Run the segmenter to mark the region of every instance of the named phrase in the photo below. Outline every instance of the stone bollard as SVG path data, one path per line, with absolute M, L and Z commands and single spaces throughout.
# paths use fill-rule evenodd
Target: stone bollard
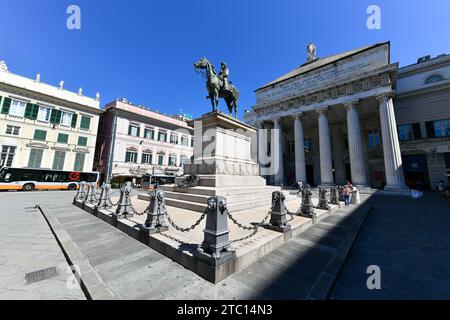
M 130 194 L 132 189 L 131 184 L 131 182 L 126 182 L 125 186 L 121 188 L 120 197 L 118 204 L 118 206 L 115 213 L 118 219 L 126 217 L 131 217 L 133 216 L 133 212 L 131 207 L 131 203 Z
M 85 185 L 85 192 L 83 200 L 82 199 L 83 204 L 87 203 L 91 192 L 91 184 L 87 183 Z
M 96 187 L 94 183 L 90 183 L 89 186 L 88 200 L 86 201 L 89 203 L 95 203 L 96 201 L 95 199 Z
M 334 187 L 331 187 L 330 198 L 330 203 L 333 204 L 337 205 L 339 204 L 338 199 L 338 193 L 337 195 L 338 190 L 336 186 L 332 186 Z
M 317 207 L 318 209 L 329 210 L 330 208 L 326 199 L 326 194 L 327 192 L 325 188 L 319 188 L 319 202 Z
M 235 258 L 235 251 L 231 248 L 231 244 L 229 240 L 228 217 L 227 205 L 226 198 L 219 196 L 209 197 L 207 203 L 207 209 L 206 226 L 204 230 L 204 239 L 201 245 L 197 250 L 195 254 L 197 257 L 211 265 L 216 266 Z
M 144 229 L 149 231 L 149 235 L 157 232 L 168 231 L 168 226 L 165 220 L 165 192 L 161 190 L 150 191 L 150 202 L 147 209 L 147 218 L 145 222 L 141 227 Z
M 100 197 L 95 208 L 98 210 L 99 209 L 106 209 L 111 208 L 111 206 L 108 200 L 109 198 L 109 190 L 110 192 L 111 185 L 106 183 L 103 183 L 102 187 L 101 185 L 101 192 Z
M 74 199 L 74 203 L 75 202 L 78 200 L 83 201 L 85 199 L 86 195 L 86 182 L 83 181 L 79 183 L 79 187 L 77 191 L 77 193 Z
M 301 207 L 300 212 L 298 212 L 299 215 L 315 219 L 315 212 L 314 207 L 312 201 L 312 193 L 310 188 L 307 188 L 302 191 L 302 203 Z
M 285 202 L 285 197 L 283 193 L 278 191 L 272 192 L 272 206 L 270 214 L 270 223 L 266 227 L 269 229 L 285 233 L 289 231 L 291 227 L 287 221 L 286 216 L 287 211 L 285 205 L 284 200 Z

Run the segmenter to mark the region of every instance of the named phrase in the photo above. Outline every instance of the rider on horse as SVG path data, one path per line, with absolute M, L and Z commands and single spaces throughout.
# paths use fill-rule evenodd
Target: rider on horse
M 222 87 L 224 91 L 228 91 L 229 90 L 228 83 L 229 70 L 225 62 L 221 62 L 221 69 L 219 75 L 220 78 L 222 79 L 223 87 Z

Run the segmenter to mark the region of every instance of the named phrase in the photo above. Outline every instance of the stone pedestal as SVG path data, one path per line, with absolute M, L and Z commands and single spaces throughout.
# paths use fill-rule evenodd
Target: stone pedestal
M 217 111 L 208 113 L 197 119 L 191 121 L 189 125 L 194 127 L 194 155 L 190 163 L 184 165 L 184 175 L 175 179 L 177 184 L 190 175 L 195 175 L 199 177 L 198 186 L 190 188 L 174 188 L 174 186 L 160 186 L 166 193 L 166 205 L 202 212 L 205 210 L 208 198 L 214 196 L 222 196 L 227 198 L 228 208 L 231 212 L 270 204 L 273 191 L 281 191 L 280 187 L 266 186 L 266 180 L 259 175 L 259 165 L 257 161 L 257 136 L 255 128 L 223 113 Z M 145 199 L 145 195 L 140 195 L 139 199 Z

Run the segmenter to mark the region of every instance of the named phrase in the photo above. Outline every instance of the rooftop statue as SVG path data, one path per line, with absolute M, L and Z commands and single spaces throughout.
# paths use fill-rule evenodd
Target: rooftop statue
M 238 89 L 228 80 L 229 74 L 229 70 L 225 62 L 221 62 L 221 69 L 218 75 L 212 63 L 207 58 L 203 57 L 193 65 L 196 71 L 202 70 L 206 70 L 206 87 L 209 95 L 206 98 L 211 100 L 212 107 L 212 111 L 218 110 L 218 106 L 219 98 L 223 98 L 227 105 L 230 116 L 234 112 L 234 116 L 237 117 L 237 107 L 239 96 L 240 95 Z
M 307 52 L 308 56 L 307 61 L 309 62 L 317 59 L 316 54 L 316 48 L 315 44 L 311 43 L 310 42 L 307 46 Z

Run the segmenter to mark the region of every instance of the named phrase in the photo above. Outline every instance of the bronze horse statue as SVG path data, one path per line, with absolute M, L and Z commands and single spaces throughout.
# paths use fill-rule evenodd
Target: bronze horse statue
M 217 75 L 216 71 L 213 65 L 207 58 L 203 57 L 193 65 L 196 70 L 202 69 L 206 69 L 206 80 L 207 78 L 206 86 L 208 93 L 207 99 L 211 100 L 213 111 L 218 110 L 218 106 L 219 98 L 223 98 L 227 105 L 230 116 L 234 111 L 235 118 L 237 115 L 237 107 L 239 96 L 240 95 L 238 89 L 230 83 L 228 85 L 228 89 L 223 89 L 223 79 Z

